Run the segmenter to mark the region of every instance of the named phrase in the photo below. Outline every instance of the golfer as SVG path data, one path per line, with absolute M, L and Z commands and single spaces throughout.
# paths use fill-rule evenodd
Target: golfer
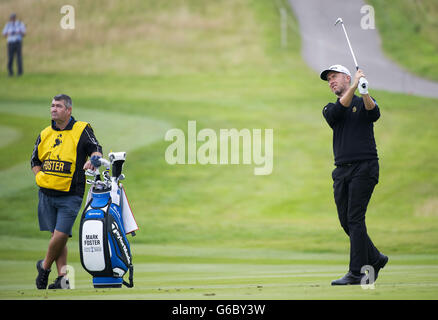
M 332 285 L 361 284 L 361 279 L 366 280 L 364 271 L 367 267 L 374 272 L 369 272 L 367 284 L 375 283 L 380 269 L 386 265 L 388 257 L 379 252 L 368 235 L 365 220 L 366 209 L 376 184 L 379 178 L 379 166 L 376 145 L 374 137 L 373 126 L 380 116 L 379 108 L 376 102 L 368 93 L 368 86 L 359 88 L 361 98 L 355 95 L 360 79 L 366 77 L 361 69 L 357 71 L 352 82 L 352 78 L 348 69 L 341 65 L 333 65 L 320 74 L 321 79 L 327 81 L 331 90 L 337 97 L 336 102 L 327 104 L 323 109 L 323 115 L 333 132 L 333 146 L 334 158 L 336 167 L 332 173 L 334 193 L 334 197 L 341 226 L 349 237 L 350 241 L 350 261 L 348 273 L 342 278 L 332 281 Z
M 61 94 L 54 97 L 51 103 L 51 112 L 52 124 L 39 133 L 31 158 L 31 168 L 35 175 L 36 182 L 39 187 L 38 219 L 41 231 L 50 231 L 52 236 L 44 259 L 38 261 L 36 266 L 38 273 L 36 280 L 37 289 L 46 289 L 52 264 L 56 262 L 58 276 L 54 283 L 50 285 L 49 289 L 69 288 L 68 279 L 64 278 L 66 274 L 67 256 L 67 241 L 71 234 L 73 225 L 81 206 L 85 188 L 85 169 L 94 169 L 102 155 L 102 149 L 94 135 L 92 128 L 88 123 L 75 120 L 72 116 L 72 101 L 69 96 Z M 86 160 L 90 156 L 91 160 Z

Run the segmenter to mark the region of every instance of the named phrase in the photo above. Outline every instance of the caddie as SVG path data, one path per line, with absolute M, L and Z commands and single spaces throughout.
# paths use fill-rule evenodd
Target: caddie
M 68 95 L 60 94 L 54 97 L 51 103 L 51 125 L 42 130 L 37 139 L 31 158 L 31 168 L 35 175 L 36 183 L 39 187 L 38 219 L 40 231 L 50 231 L 52 235 L 48 247 L 45 258 L 38 261 L 36 266 L 38 274 L 36 280 L 37 289 L 46 289 L 52 264 L 56 262 L 58 276 L 49 289 L 69 288 L 68 279 L 65 278 L 67 261 L 67 242 L 72 233 L 74 222 L 81 206 L 85 189 L 85 170 L 95 168 L 99 163 L 98 159 L 102 156 L 102 148 L 99 144 L 90 125 L 86 122 L 75 120 L 72 116 L 72 100 Z

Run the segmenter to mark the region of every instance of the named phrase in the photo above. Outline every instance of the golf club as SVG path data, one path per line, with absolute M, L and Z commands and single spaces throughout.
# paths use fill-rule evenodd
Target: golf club
M 355 64 L 356 70 L 359 70 L 359 67 L 354 53 L 345 27 L 343 22 L 342 18 L 339 17 L 336 21 L 335 23 L 335 27 L 338 23 L 341 23 L 347 42 L 351 53 Z M 361 93 L 365 93 L 369 92 L 367 90 L 368 83 L 367 80 L 363 77 L 362 76 L 359 80 L 359 90 Z
M 351 45 L 349 38 L 344 25 L 342 18 L 339 17 L 336 21 L 335 23 L 335 27 L 338 23 L 341 23 L 345 36 L 347 40 L 348 45 L 354 61 L 356 68 L 357 71 L 359 68 L 356 58 Z

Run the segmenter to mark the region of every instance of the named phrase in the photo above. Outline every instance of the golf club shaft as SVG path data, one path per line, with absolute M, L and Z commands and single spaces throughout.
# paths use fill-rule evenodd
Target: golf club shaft
M 346 37 L 349 48 L 351 52 L 352 56 L 353 57 L 356 68 L 357 71 L 359 68 L 356 58 L 351 45 L 348 35 L 344 26 L 344 24 L 345 23 L 341 22 L 342 27 Z

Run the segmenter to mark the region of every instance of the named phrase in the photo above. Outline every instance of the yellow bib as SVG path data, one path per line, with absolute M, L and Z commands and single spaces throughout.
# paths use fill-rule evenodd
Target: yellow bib
M 41 170 L 36 176 L 36 181 L 37 185 L 44 188 L 67 192 L 70 190 L 73 175 L 76 169 L 77 155 L 77 146 L 83 131 L 88 123 L 80 121 L 76 121 L 71 130 L 56 131 L 50 126 L 44 129 L 40 135 L 41 141 L 38 147 L 38 157 L 42 163 Z

